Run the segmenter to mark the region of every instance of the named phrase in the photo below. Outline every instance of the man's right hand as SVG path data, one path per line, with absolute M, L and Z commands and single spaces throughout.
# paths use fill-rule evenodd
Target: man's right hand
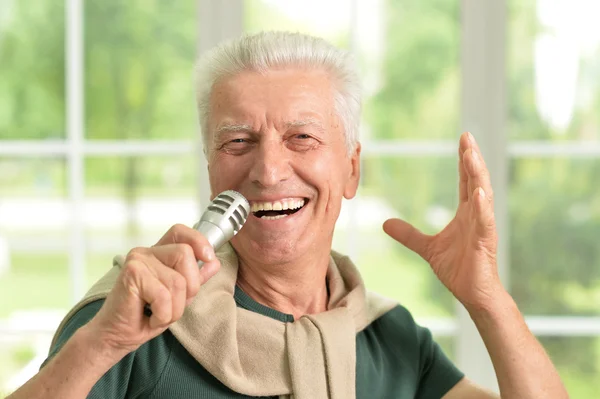
M 72 398 L 87 397 L 93 386 L 107 371 L 125 356 L 146 342 L 162 333 L 169 325 L 181 317 L 185 307 L 199 291 L 201 285 L 219 271 L 220 265 L 211 246 L 201 233 L 183 225 L 174 225 L 153 247 L 132 249 L 129 253 L 115 284 L 100 310 L 92 320 L 77 330 L 56 355 L 30 380 L 8 398 L 15 399 L 40 399 L 49 397 Z M 152 317 L 144 316 L 144 305 L 151 304 Z M 198 267 L 198 260 L 204 261 L 203 268 Z
M 93 336 L 98 338 L 99 349 L 106 354 L 120 358 L 165 331 L 168 326 L 179 319 L 183 314 L 185 306 L 191 302 L 203 284 L 219 270 L 220 264 L 211 245 L 201 233 L 184 225 L 175 225 L 151 248 L 134 248 L 128 254 L 113 288 L 98 313 L 84 328 L 89 329 Z M 144 307 L 148 303 L 152 310 L 151 318 L 144 315 Z M 205 262 L 202 268 L 198 268 L 198 261 Z

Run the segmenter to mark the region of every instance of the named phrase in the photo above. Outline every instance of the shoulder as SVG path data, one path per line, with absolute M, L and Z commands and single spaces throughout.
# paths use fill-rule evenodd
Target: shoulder
M 97 300 L 84 306 L 66 320 L 61 325 L 60 331 L 53 342 L 48 358 L 49 359 L 57 353 L 68 340 L 76 331 L 78 329 L 89 322 L 98 312 L 104 303 L 104 300 Z
M 388 332 L 396 335 L 400 333 L 410 334 L 415 333 L 418 327 L 410 311 L 405 307 L 397 302 L 373 292 L 367 292 L 367 306 L 372 317 L 371 322 L 366 328 L 374 328 L 383 329 L 383 332 Z
M 371 322 L 360 334 L 372 342 L 376 341 L 388 349 L 394 354 L 399 355 L 404 359 L 411 358 L 417 360 L 420 354 L 419 348 L 423 340 L 428 338 L 428 331 L 417 324 L 409 310 L 400 304 L 396 305 L 380 315 Z
M 136 350 L 127 355 L 111 368 L 93 387 L 88 397 L 93 398 L 110 398 L 125 397 L 126 393 L 130 397 L 145 397 L 151 393 L 159 382 L 163 371 L 167 365 L 171 352 L 176 340 L 170 333 L 163 333 L 142 345 Z M 54 356 L 78 329 L 90 321 L 98 312 L 104 303 L 103 299 L 87 304 L 70 316 L 65 322 L 53 345 L 50 349 L 49 357 L 42 363 L 42 367 Z
M 417 324 L 409 310 L 402 305 L 398 305 L 376 319 L 357 338 L 357 345 L 362 346 L 364 351 L 371 354 L 378 354 L 377 357 L 386 359 L 386 364 L 394 370 L 398 379 L 398 371 L 412 375 L 416 384 L 416 398 L 428 398 L 441 397 L 460 381 L 465 376 L 443 352 L 441 348 L 434 340 L 430 330 Z

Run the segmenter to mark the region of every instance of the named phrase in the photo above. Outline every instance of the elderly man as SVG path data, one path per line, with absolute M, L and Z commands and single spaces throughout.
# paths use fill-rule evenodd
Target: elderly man
M 361 148 L 357 138 L 360 109 L 359 82 L 346 53 L 319 39 L 298 34 L 264 33 L 226 43 L 204 57 L 199 64 L 198 103 L 213 196 L 227 189 L 237 190 L 251 201 L 252 214 L 239 234 L 216 254 L 200 232 L 178 224 L 172 228 L 151 248 L 133 248 L 125 258 L 115 258 L 115 266 L 69 314 L 57 332 L 49 360 L 34 378 L 10 397 L 14 398 L 211 398 L 277 397 L 313 398 L 488 398 L 497 397 L 472 384 L 444 355 L 427 330 L 417 325 L 404 307 L 366 291 L 356 268 L 349 259 L 331 250 L 332 236 L 343 198 L 354 198 L 359 182 Z M 490 178 L 478 147 L 470 133 L 462 135 L 459 142 L 460 202 L 455 218 L 436 236 L 427 236 L 401 220 L 389 220 L 382 226 L 389 235 L 424 258 L 441 281 L 468 310 L 486 344 L 495 367 L 502 398 L 564 398 L 568 396 L 554 367 L 529 330 L 509 294 L 502 287 L 495 267 L 496 239 Z M 147 318 L 142 310 L 148 302 L 154 312 Z

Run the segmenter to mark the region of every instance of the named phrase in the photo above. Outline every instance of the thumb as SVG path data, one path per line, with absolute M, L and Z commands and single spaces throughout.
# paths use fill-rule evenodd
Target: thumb
M 394 239 L 426 260 L 427 260 L 428 247 L 431 240 L 431 237 L 425 234 L 410 224 L 400 219 L 387 219 L 383 225 L 383 230 Z

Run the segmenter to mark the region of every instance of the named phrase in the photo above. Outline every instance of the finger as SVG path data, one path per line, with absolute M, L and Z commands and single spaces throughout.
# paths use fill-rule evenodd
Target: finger
M 472 134 L 469 132 L 465 132 L 460 136 L 459 143 L 459 153 L 462 154 L 471 147 L 474 140 Z
M 163 327 L 168 325 L 172 317 L 172 310 L 171 295 L 168 289 L 142 259 L 130 259 L 125 264 L 123 270 L 123 281 L 126 287 L 141 299 L 144 303 L 148 303 L 152 309 L 152 315 L 149 321 L 151 328 Z
M 199 267 L 192 248 L 187 244 L 177 243 L 179 244 L 169 244 L 157 246 L 150 248 L 152 256 L 163 265 L 170 268 L 184 277 L 185 285 L 186 298 L 194 297 L 198 292 L 201 284 Z
M 168 287 L 171 293 L 172 312 L 172 316 L 171 323 L 172 323 L 180 319 L 184 312 L 187 300 L 186 289 L 186 282 L 185 278 L 174 270 L 166 269 L 170 275 L 168 282 L 169 286 Z
M 159 240 L 155 246 L 159 246 L 169 244 L 173 244 L 177 243 L 188 244 L 193 250 L 195 258 L 204 262 L 209 262 L 216 258 L 213 247 L 204 236 L 198 231 L 182 224 L 176 224 L 170 228 L 164 236 Z
M 469 180 L 468 184 L 471 197 L 470 199 L 474 199 L 473 194 L 478 187 L 481 187 L 485 193 L 485 198 L 493 204 L 493 192 L 489 172 L 481 155 L 473 146 L 471 149 L 466 152 L 464 156 L 466 169 L 469 176 Z
M 458 163 L 459 179 L 459 203 L 467 202 L 469 197 L 468 184 L 468 175 L 464 163 L 463 154 L 459 146 L 459 159 Z
M 487 195 L 484 189 L 479 187 L 474 190 L 473 195 L 477 229 L 480 236 L 485 236 L 491 231 L 495 230 L 495 220 L 492 202 L 488 200 Z
M 466 136 L 468 143 L 469 148 L 471 148 L 475 150 L 481 154 L 481 151 L 479 146 L 474 136 L 474 135 L 469 132 L 469 133 L 466 134 Z
M 471 149 L 469 149 L 463 153 L 463 167 L 466 174 L 467 179 L 466 180 L 466 191 L 467 201 L 472 201 L 472 194 L 474 189 L 473 184 L 473 180 L 470 175 L 469 172 L 469 159 L 471 153 Z
M 394 239 L 426 260 L 428 260 L 429 256 L 428 252 L 429 244 L 431 240 L 431 236 L 426 235 L 410 224 L 400 219 L 388 219 L 383 225 L 383 230 Z
M 221 265 L 220 260 L 216 259 L 207 263 L 201 264 L 198 269 L 199 273 L 199 284 L 200 286 L 207 282 L 211 278 L 217 273 Z M 190 305 L 193 301 L 195 297 L 189 297 L 186 301 L 186 306 Z
M 219 260 L 215 258 L 215 260 L 203 264 L 199 271 L 199 276 L 200 284 L 203 285 L 211 278 L 220 270 L 221 264 Z
M 487 173 L 487 168 L 483 155 L 477 142 L 474 137 L 471 133 L 467 133 L 466 137 L 468 142 L 468 147 L 466 151 L 465 149 L 465 154 L 469 150 L 477 154 L 478 158 L 481 162 L 480 161 L 481 165 L 485 170 Z
M 461 136 L 461 145 L 464 149 L 463 154 L 463 165 L 468 176 L 467 187 L 467 193 L 469 200 L 473 200 L 473 195 L 474 191 L 477 187 L 482 186 L 486 193 L 488 198 L 492 198 L 492 189 L 489 177 L 489 173 L 479 146 L 475 137 L 469 131 Z M 477 178 L 487 178 L 488 181 L 488 185 L 483 185 Z M 475 180 L 473 173 L 475 173 L 474 168 L 483 173 L 482 175 L 477 174 Z
M 168 267 L 162 263 L 159 259 L 152 257 L 145 257 L 144 263 L 148 269 L 149 273 L 153 275 L 167 290 L 169 294 L 171 307 L 171 319 L 167 321 L 169 324 L 179 319 L 183 313 L 188 295 L 187 294 L 187 282 L 185 277 L 173 268 Z M 153 312 L 154 314 L 153 304 L 150 304 Z
M 469 181 L 465 163 L 465 152 L 471 149 L 474 139 L 471 133 L 465 131 L 461 136 L 459 140 L 459 176 L 460 180 L 459 187 L 459 202 L 462 203 L 466 202 L 470 199 L 470 195 L 473 188 L 469 186 Z

